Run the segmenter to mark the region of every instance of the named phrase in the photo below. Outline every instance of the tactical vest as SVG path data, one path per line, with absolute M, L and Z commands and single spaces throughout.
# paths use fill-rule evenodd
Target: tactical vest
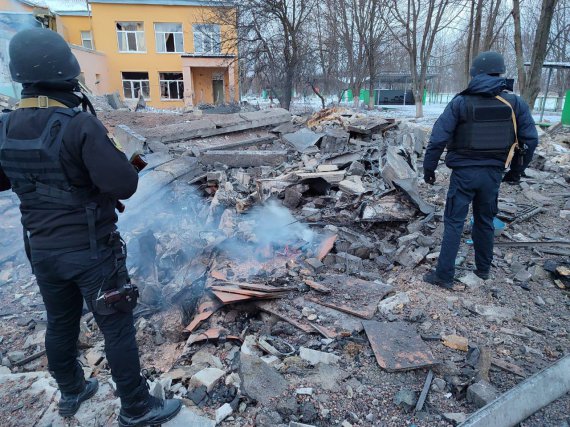
M 515 131 L 512 120 L 512 108 L 495 98 L 482 96 L 463 95 L 466 108 L 466 116 L 456 128 L 452 142 L 447 146 L 448 151 L 454 151 L 467 154 L 472 153 L 504 154 L 506 156 L 515 141 Z
M 69 181 L 60 162 L 60 153 L 66 128 L 71 120 L 79 111 L 69 108 L 55 108 L 44 129 L 40 136 L 35 139 L 20 140 L 8 137 L 8 130 L 10 119 L 10 112 L 2 117 L 2 125 L 0 131 L 0 163 L 4 172 L 9 179 L 13 190 L 19 198 L 24 209 L 44 208 L 48 205 L 50 209 L 71 209 L 84 208 L 86 214 L 85 219 L 89 232 L 89 244 L 93 257 L 97 257 L 96 220 L 97 202 L 96 204 L 97 189 L 88 190 L 75 188 Z M 25 247 L 29 255 L 28 231 L 23 217 Z

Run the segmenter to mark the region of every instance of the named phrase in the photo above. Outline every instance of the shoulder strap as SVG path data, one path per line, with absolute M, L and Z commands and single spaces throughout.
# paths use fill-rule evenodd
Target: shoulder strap
M 516 148 L 519 148 L 517 129 L 517 123 L 515 114 L 512 105 L 505 99 L 498 95 L 494 97 L 506 105 L 511 109 L 511 116 L 515 134 L 515 141 L 511 147 L 508 154 L 507 159 L 505 163 L 505 168 L 508 168 L 510 165 L 514 156 Z

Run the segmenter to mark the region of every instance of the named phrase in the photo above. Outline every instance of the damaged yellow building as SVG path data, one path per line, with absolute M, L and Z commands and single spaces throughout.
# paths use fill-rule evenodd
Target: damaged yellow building
M 56 29 L 70 44 L 81 65 L 83 79 L 88 88 L 96 94 L 118 92 L 125 101 L 135 101 L 142 95 L 148 105 L 158 108 L 177 108 L 205 103 L 212 104 L 237 102 L 239 98 L 237 79 L 237 47 L 235 41 L 235 26 L 223 24 L 233 12 L 226 2 L 194 0 L 90 0 L 88 4 L 83 0 L 32 0 L 38 5 L 47 6 L 54 16 Z

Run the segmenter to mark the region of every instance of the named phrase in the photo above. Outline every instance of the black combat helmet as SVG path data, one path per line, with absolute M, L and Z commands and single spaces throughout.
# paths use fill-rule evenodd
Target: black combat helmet
M 52 82 L 65 81 L 76 78 L 80 73 L 80 67 L 67 42 L 57 33 L 48 29 L 40 28 L 21 30 L 11 40 L 9 46 L 9 53 L 10 59 L 9 68 L 13 80 L 20 83 Z
M 506 70 L 503 56 L 500 53 L 493 51 L 480 52 L 473 60 L 470 70 L 470 75 L 473 77 L 479 74 L 504 74 Z

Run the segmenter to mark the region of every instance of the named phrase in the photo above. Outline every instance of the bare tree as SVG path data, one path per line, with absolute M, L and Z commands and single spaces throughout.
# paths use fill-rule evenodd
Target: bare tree
M 547 45 L 550 33 L 551 25 L 553 16 L 557 2 L 557 0 L 542 0 L 541 12 L 535 34 L 532 51 L 529 70 L 521 80 L 525 82 L 520 85 L 521 91 L 521 95 L 532 110 L 540 89 L 540 81 L 542 73 L 542 69 L 547 53 Z M 513 9 L 513 16 L 515 19 L 515 44 L 517 55 L 517 65 L 519 73 L 519 79 L 521 79 L 521 75 L 526 73 L 520 71 L 519 64 L 523 62 L 522 53 L 522 38 L 520 28 L 520 4 L 518 0 L 513 0 L 514 8 L 518 8 L 518 12 Z
M 293 90 L 299 74 L 300 67 L 308 52 L 309 41 L 307 36 L 309 19 L 318 0 L 243 0 L 235 3 L 235 8 L 217 8 L 213 21 L 229 26 L 236 27 L 235 39 L 225 39 L 228 44 L 238 44 L 242 64 L 263 81 L 273 95 L 278 98 L 283 108 L 290 108 Z
M 391 0 L 390 13 L 393 17 L 396 25 L 388 23 L 388 28 L 398 43 L 408 52 L 409 62 L 416 107 L 416 117 L 423 117 L 423 96 L 431 53 L 437 36 L 455 20 L 460 11 L 456 10 L 461 4 L 452 0 L 408 0 L 404 6 L 401 1 Z

